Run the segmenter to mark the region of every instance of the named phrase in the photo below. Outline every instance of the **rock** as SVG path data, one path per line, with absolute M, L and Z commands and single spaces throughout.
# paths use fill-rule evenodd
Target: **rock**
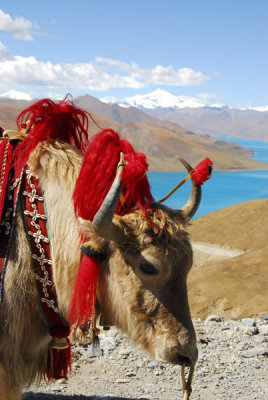
M 255 342 L 258 343 L 264 343 L 268 341 L 268 338 L 265 336 L 261 334 L 260 334 L 256 336 L 255 337 Z
M 60 378 L 62 379 L 58 379 L 57 382 L 59 384 L 66 384 L 67 382 L 68 381 L 64 378 Z
M 243 332 L 244 333 L 251 336 L 254 335 L 258 334 L 259 332 L 258 328 L 255 326 L 242 326 L 241 329 Z
M 237 350 L 241 351 L 243 350 L 247 350 L 248 348 L 248 343 L 243 341 L 241 342 L 237 345 Z
M 124 383 L 128 383 L 131 382 L 127 379 L 118 379 L 117 378 L 116 383 L 120 383 L 120 384 Z
M 250 358 L 262 355 L 267 356 L 268 354 L 268 348 L 266 347 L 262 347 L 260 348 L 250 349 L 241 353 L 242 357 L 246 358 Z
M 125 355 L 127 356 L 131 354 L 132 353 L 132 349 L 131 348 L 128 348 L 120 350 L 118 354 L 121 355 Z
M 209 343 L 209 339 L 202 333 L 197 333 L 197 341 L 201 343 L 207 344 Z
M 205 323 L 210 322 L 221 322 L 223 320 L 222 317 L 221 317 L 218 315 L 210 315 L 205 321 Z
M 154 362 L 150 362 L 147 366 L 147 368 L 149 368 L 154 369 L 159 367 L 159 364 L 157 362 L 153 361 Z
M 267 325 L 263 325 L 259 326 L 259 333 L 262 335 L 267 336 L 268 334 L 268 323 Z
M 130 372 L 126 373 L 127 378 L 128 377 L 131 377 L 136 376 L 136 373 L 132 372 Z
M 268 314 L 264 313 L 262 313 L 258 316 L 260 316 L 260 318 L 267 320 L 268 320 Z
M 248 326 L 252 327 L 256 326 L 256 320 L 253 318 L 245 318 L 244 320 L 243 318 L 241 322 L 242 326 Z
M 240 319 L 238 317 L 232 316 L 228 318 L 230 319 L 228 320 L 235 321 L 239 321 Z
M 226 325 L 222 327 L 221 328 L 222 331 L 230 330 L 231 329 L 230 326 L 226 326 Z
M 99 345 L 93 343 L 88 346 L 88 348 L 85 353 L 85 357 L 91 358 L 92 357 L 101 357 L 103 355 L 103 351 L 99 346 Z

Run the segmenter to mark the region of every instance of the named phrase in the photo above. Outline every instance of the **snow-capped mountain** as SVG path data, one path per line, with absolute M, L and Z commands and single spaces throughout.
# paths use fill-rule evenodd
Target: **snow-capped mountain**
M 176 96 L 164 90 L 158 89 L 155 91 L 145 95 L 138 95 L 124 99 L 108 98 L 101 99 L 102 102 L 120 105 L 130 112 L 131 110 L 138 109 L 161 120 L 177 124 L 191 131 L 218 137 L 222 136 L 240 138 L 263 140 L 268 140 L 267 126 L 268 120 L 268 106 L 239 108 L 229 107 L 223 104 L 215 104 L 215 99 L 217 102 L 217 96 L 212 94 L 201 94 L 196 98 L 184 96 Z M 130 108 L 131 106 L 136 108 Z
M 24 100 L 31 101 L 32 99 L 32 98 L 29 94 L 22 92 L 14 90 L 10 90 L 4 93 L 0 94 L 0 98 L 6 98 L 14 100 Z
M 121 98 L 121 99 L 112 96 L 99 99 L 106 104 L 116 104 L 122 107 L 134 107 L 148 111 L 168 109 L 173 111 L 188 108 L 202 108 L 207 107 L 215 109 L 227 108 L 231 109 L 235 109 L 243 111 L 249 111 L 268 112 L 268 107 L 267 105 L 255 107 L 250 105 L 241 107 L 226 106 L 225 104 L 216 102 L 217 100 L 217 96 L 212 94 L 201 94 L 197 97 L 183 96 L 176 96 L 162 89 L 158 89 L 150 93 L 143 95 L 136 95 L 132 97 Z
M 130 106 L 142 109 L 150 110 L 167 108 L 171 109 L 194 108 L 198 108 L 206 106 L 203 101 L 193 97 L 185 96 L 176 96 L 168 92 L 161 89 L 158 89 L 150 93 L 143 95 L 137 95 L 132 97 L 128 97 L 123 99 L 118 99 L 114 97 L 105 97 L 100 100 L 106 103 L 111 104 L 117 104 L 123 107 L 130 107 Z M 213 104 L 212 107 L 222 107 L 222 104 Z

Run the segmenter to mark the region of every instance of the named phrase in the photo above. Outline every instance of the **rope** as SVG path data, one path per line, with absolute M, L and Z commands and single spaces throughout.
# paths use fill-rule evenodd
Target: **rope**
M 181 369 L 182 388 L 183 392 L 183 400 L 189 400 L 189 397 L 192 391 L 191 385 L 194 373 L 195 366 L 194 364 L 190 366 L 188 378 L 188 379 L 186 382 L 185 375 L 185 371 L 186 363 L 184 363 Z
M 3 155 L 1 171 L 0 178 L 0 198 L 2 195 L 3 181 L 4 181 L 6 166 L 8 155 L 8 143 L 6 143 L 6 144 Z M 1 214 L 0 216 L 1 218 Z
M 192 174 L 192 172 L 190 172 L 176 187 L 169 192 L 166 196 L 159 200 L 160 204 L 161 203 L 165 201 L 175 192 L 187 181 L 191 178 Z

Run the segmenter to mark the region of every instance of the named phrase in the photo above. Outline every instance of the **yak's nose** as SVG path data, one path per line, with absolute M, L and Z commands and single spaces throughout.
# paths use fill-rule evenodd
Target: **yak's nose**
M 195 364 L 198 358 L 198 350 L 196 346 L 184 353 L 180 350 L 180 352 L 178 356 L 178 364 L 183 365 L 190 366 L 193 364 Z
M 194 330 L 189 330 L 191 331 L 185 331 L 185 333 L 179 335 L 179 343 L 178 347 L 179 359 L 179 364 L 184 364 L 185 362 L 187 366 L 189 366 L 197 362 L 198 356 L 198 351 L 196 343 L 196 336 Z
M 162 346 L 157 346 L 156 358 L 160 361 L 167 362 L 173 364 L 190 366 L 196 363 L 198 356 L 198 350 L 196 344 L 196 337 L 194 332 L 184 331 L 184 334 L 180 333 L 176 338 L 174 336 L 171 341 L 169 337 L 163 338 L 162 336 Z

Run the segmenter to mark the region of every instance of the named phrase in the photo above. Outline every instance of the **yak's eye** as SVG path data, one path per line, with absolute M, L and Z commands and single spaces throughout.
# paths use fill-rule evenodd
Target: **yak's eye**
M 141 271 L 146 274 L 155 275 L 159 272 L 157 270 L 152 264 L 148 263 L 142 263 L 140 266 Z

